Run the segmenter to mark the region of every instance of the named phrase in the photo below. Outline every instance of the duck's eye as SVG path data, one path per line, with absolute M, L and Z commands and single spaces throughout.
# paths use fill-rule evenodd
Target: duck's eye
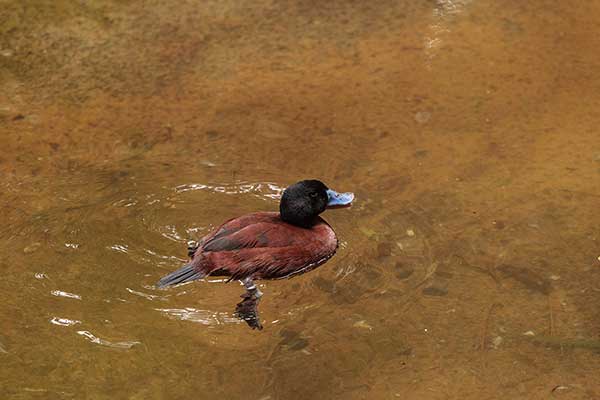
M 312 192 L 308 195 L 312 198 L 316 198 L 318 195 L 318 193 L 314 192 Z

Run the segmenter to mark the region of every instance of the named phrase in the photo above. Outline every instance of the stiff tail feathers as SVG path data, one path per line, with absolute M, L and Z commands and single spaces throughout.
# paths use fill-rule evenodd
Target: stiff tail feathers
M 172 286 L 204 278 L 207 274 L 197 270 L 192 264 L 187 264 L 175 271 L 166 275 L 159 280 L 157 284 L 158 288 L 164 288 L 168 286 Z

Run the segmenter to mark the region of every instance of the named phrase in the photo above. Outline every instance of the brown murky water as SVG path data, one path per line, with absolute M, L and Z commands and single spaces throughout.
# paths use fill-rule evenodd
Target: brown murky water
M 263 1 L 19 1 L 6 1 L 0 7 L 0 219 L 0 362 L 1 399 L 391 399 L 600 398 L 600 2 L 504 1 L 309 2 Z M 335 188 L 355 191 L 359 198 L 354 208 L 324 213 L 342 241 L 338 255 L 320 269 L 290 280 L 261 283 L 265 296 L 260 306 L 264 331 L 252 331 L 231 314 L 243 288 L 236 284 L 200 282 L 161 292 L 152 286 L 161 275 L 178 267 L 186 255 L 186 240 L 200 237 L 223 220 L 252 211 L 277 209 L 279 191 L 296 180 L 316 176 Z

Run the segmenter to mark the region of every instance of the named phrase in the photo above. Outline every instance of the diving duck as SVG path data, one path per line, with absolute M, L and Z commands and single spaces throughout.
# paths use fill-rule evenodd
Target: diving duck
M 280 279 L 287 278 L 313 270 L 324 263 L 334 255 L 338 246 L 338 241 L 335 233 L 328 223 L 318 216 L 327 209 L 350 206 L 354 198 L 354 193 L 337 193 L 318 180 L 304 180 L 287 187 L 280 199 L 280 212 L 256 212 L 232 219 L 224 223 L 200 240 L 197 245 L 189 248 L 190 262 L 159 280 L 157 287 L 163 288 L 196 280 L 211 276 L 222 276 L 229 277 L 228 281 L 239 280 L 243 283 L 247 292 L 246 298 L 258 299 L 262 294 L 253 281 L 261 279 Z

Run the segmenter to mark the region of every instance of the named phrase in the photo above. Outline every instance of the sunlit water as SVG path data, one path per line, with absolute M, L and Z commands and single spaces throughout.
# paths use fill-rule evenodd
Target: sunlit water
M 217 2 L 5 1 L 0 10 L 0 263 L 0 397 L 4 399 L 395 399 L 600 398 L 600 77 L 600 2 L 440 1 L 409 2 Z M 232 314 L 243 287 L 214 280 L 157 291 L 153 283 L 186 260 L 186 240 L 197 239 L 228 218 L 254 211 L 276 210 L 281 189 L 300 179 L 317 177 L 340 191 L 355 191 L 356 206 L 323 214 L 341 239 L 338 254 L 318 270 L 289 280 L 261 282 L 263 331 L 253 331 Z

